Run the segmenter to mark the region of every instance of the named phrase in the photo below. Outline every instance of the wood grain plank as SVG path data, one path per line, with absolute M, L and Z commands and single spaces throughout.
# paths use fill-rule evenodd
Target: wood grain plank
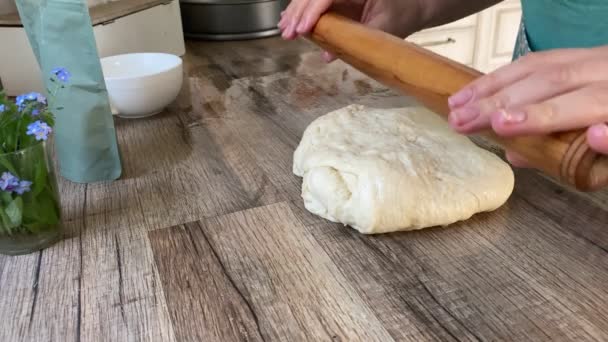
M 187 230 L 198 247 L 211 249 L 217 260 L 210 263 L 220 262 L 226 275 L 217 275 L 218 279 L 231 278 L 231 286 L 236 287 L 257 317 L 261 335 L 268 341 L 318 341 L 322 340 L 345 341 L 388 341 L 392 340 L 368 307 L 364 304 L 342 276 L 331 260 L 308 235 L 304 226 L 298 222 L 287 203 L 280 203 L 208 219 L 203 222 L 185 225 Z M 182 311 L 181 316 L 186 315 L 185 304 L 206 306 L 202 300 L 217 290 L 213 289 L 203 297 L 189 297 L 186 302 L 170 302 L 171 312 Z M 199 290 L 206 289 L 200 275 L 185 278 L 163 275 L 182 286 L 186 286 L 186 279 Z M 192 243 L 175 247 L 178 258 L 187 260 L 184 250 Z M 235 291 L 228 287 L 223 292 L 230 293 Z M 224 280 L 215 285 L 226 284 Z M 203 261 L 208 266 L 210 261 Z
M 28 319 L 21 320 L 28 323 L 28 330 L 26 335 L 16 340 L 46 341 L 63 340 L 77 340 L 79 336 L 79 319 L 80 309 L 79 304 L 80 264 L 80 246 L 78 238 L 71 238 L 35 254 L 38 260 L 38 264 L 34 269 L 35 274 L 31 289 L 33 295 L 30 303 L 22 303 L 23 307 L 30 304 L 31 308 Z M 3 292 L 3 296 L 11 294 Z
M 529 209 L 542 213 L 556 223 L 565 230 L 569 230 L 573 234 L 580 236 L 608 253 L 608 230 L 606 226 L 608 219 L 608 211 L 603 206 L 600 199 L 601 192 L 594 194 L 583 194 L 549 181 L 543 176 L 539 176 L 536 172 L 528 170 L 517 170 L 516 175 L 517 183 L 516 194 L 525 201 Z M 576 216 L 572 212 L 572 208 L 576 208 Z M 595 201 L 590 197 L 596 197 Z
M 231 177 L 231 182 L 237 184 L 243 193 L 239 196 L 247 201 L 247 208 L 279 202 L 284 200 L 285 198 L 276 187 L 266 173 L 260 168 L 255 159 L 244 147 L 239 137 L 241 133 L 232 129 L 229 122 L 211 119 L 223 116 L 226 112 L 226 107 L 224 102 L 225 96 L 221 95 L 220 89 L 214 89 L 216 96 L 213 101 L 207 102 L 205 97 L 198 95 L 202 93 L 207 93 L 210 89 L 201 89 L 198 80 L 192 79 L 190 83 L 190 91 L 184 92 L 180 105 L 189 104 L 179 112 L 182 124 L 191 130 L 191 135 L 196 137 L 203 136 L 208 136 L 212 143 L 196 143 L 196 149 L 205 149 L 214 151 L 214 158 L 221 158 L 225 166 L 225 173 Z
M 95 340 L 101 338 L 111 340 L 151 340 L 174 341 L 174 336 L 164 297 L 154 262 L 146 231 L 140 228 L 131 230 L 127 228 L 123 231 L 109 230 L 84 230 L 82 237 L 82 278 L 80 288 L 81 297 L 80 335 L 82 340 Z
M 60 193 L 63 205 L 62 212 L 64 235 L 63 241 L 42 251 L 23 256 L 0 256 L 0 315 L 4 324 L 0 326 L 0 341 L 57 340 L 75 340 L 78 335 L 78 309 L 79 294 L 78 289 L 80 269 L 79 241 L 78 237 L 82 220 L 82 203 L 86 186 L 67 182 L 61 182 Z
M 83 206 L 87 189 L 87 185 L 74 183 L 62 179 L 58 179 L 59 193 L 61 205 L 62 225 L 64 232 L 64 238 L 67 239 L 78 237 L 80 233 L 83 220 Z
M 161 228 L 260 205 L 278 202 L 283 199 L 266 176 L 224 123 L 220 122 L 204 124 L 194 119 L 188 83 L 185 90 L 175 105 L 170 108 L 166 114 L 142 121 L 122 120 L 117 122 L 118 136 L 124 167 L 123 177 L 117 182 L 95 185 L 89 188 L 89 195 L 93 204 L 88 213 L 91 217 L 100 215 L 101 226 L 123 226 L 144 225 L 149 229 Z
M 200 89 L 200 100 L 209 104 L 221 103 L 221 109 L 210 115 L 209 111 L 199 111 L 200 119 L 204 120 L 204 124 L 216 127 L 223 125 L 228 132 L 220 133 L 233 136 L 245 152 L 253 158 L 252 162 L 256 164 L 271 181 L 274 186 L 282 193 L 292 197 L 297 195 L 299 191 L 299 185 L 291 175 L 291 156 L 297 143 L 297 138 L 270 122 L 264 120 L 263 116 L 259 114 L 260 105 L 265 106 L 262 110 L 267 110 L 263 115 L 271 115 L 276 112 L 265 102 L 261 104 L 248 99 L 252 94 L 251 90 L 240 85 L 232 86 L 220 92 L 205 91 L 213 86 L 212 81 L 205 79 L 198 79 L 192 83 L 195 89 Z
M 309 227 L 311 232 L 338 266 L 350 284 L 356 288 L 395 340 L 425 341 L 438 340 L 454 341 L 483 340 L 482 336 L 491 330 L 477 323 L 482 313 L 466 309 L 468 303 L 476 303 L 475 298 L 467 298 L 460 289 L 450 288 L 449 280 L 437 277 L 429 280 L 429 270 L 423 269 L 407 247 L 389 247 L 377 246 L 376 240 L 385 238 L 366 237 L 338 224 L 324 223 Z M 401 240 L 408 240 L 403 235 Z M 461 316 L 463 310 L 468 311 Z
M 199 234 L 195 238 L 191 231 L 184 226 L 169 228 L 150 232 L 150 239 L 161 278 L 177 339 L 183 341 L 263 341 L 255 314 L 234 284 L 205 238 Z
M 40 253 L 35 253 L 26 256 L 12 257 L 0 255 L 0 291 L 2 291 L 0 298 L 0 314 L 2 318 L 2 329 L 0 329 L 0 340 L 5 341 L 16 341 L 23 340 L 28 337 L 30 317 L 33 314 L 34 300 L 36 296 L 35 289 L 35 285 L 39 276 L 39 263 L 41 262 Z
M 28 335 L 20 340 L 104 340 L 108 339 L 129 340 L 173 340 L 173 334 L 161 286 L 156 286 L 158 279 L 144 226 L 140 224 L 128 225 L 134 221 L 119 222 L 124 217 L 112 215 L 112 209 L 105 207 L 111 202 L 85 193 L 104 193 L 97 188 L 103 185 L 76 186 L 62 181 L 62 193 L 75 187 L 83 191 L 81 201 L 64 212 L 64 219 L 68 218 L 69 234 L 72 238 L 66 239 L 41 252 L 37 267 L 33 269 L 36 275 L 32 287 L 31 312 L 29 318 L 22 320 L 28 322 Z M 120 202 L 120 192 L 118 192 L 114 202 Z M 130 219 L 139 219 L 135 215 Z

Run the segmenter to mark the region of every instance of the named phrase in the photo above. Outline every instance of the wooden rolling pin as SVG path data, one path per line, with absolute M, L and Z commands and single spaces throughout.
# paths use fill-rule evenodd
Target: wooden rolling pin
M 414 97 L 421 103 L 437 113 L 447 117 L 449 113 L 447 98 L 473 80 L 479 77 L 482 73 L 436 54 L 384 32 L 372 29 L 333 13 L 326 13 L 319 20 L 309 38 L 324 49 L 333 53 L 347 63 L 387 86 L 393 87 Z M 481 134 L 502 146 L 523 156 L 537 169 L 581 191 L 595 191 L 608 185 L 608 157 L 594 152 L 587 144 L 585 130 L 580 130 L 544 136 L 530 136 L 510 138 L 501 137 L 490 131 Z

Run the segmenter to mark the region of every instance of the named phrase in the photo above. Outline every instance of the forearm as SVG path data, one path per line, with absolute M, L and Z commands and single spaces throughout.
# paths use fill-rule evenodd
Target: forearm
M 420 30 L 445 24 L 465 17 L 483 10 L 503 0 L 411 0 L 416 2 L 419 9 L 417 24 L 413 29 L 414 32 Z

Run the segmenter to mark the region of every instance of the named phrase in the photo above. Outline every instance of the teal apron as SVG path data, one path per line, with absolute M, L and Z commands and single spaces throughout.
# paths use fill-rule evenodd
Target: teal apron
M 531 51 L 543 51 L 562 48 L 585 48 L 608 45 L 608 0 L 522 0 L 522 6 L 523 14 L 518 37 L 512 58 L 516 59 Z
M 16 0 L 22 22 L 43 75 L 45 84 L 52 93 L 56 86 L 49 78 L 50 72 L 56 67 L 64 67 L 70 70 L 72 77 L 66 88 L 57 93 L 57 104 L 60 108 L 53 110 L 56 115 L 55 142 L 61 175 L 71 181 L 81 183 L 116 180 L 121 174 L 121 164 L 114 125 L 88 8 L 86 0 Z

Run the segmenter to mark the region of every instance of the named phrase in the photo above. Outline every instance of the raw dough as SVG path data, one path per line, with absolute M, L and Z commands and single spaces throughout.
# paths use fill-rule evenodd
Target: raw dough
M 349 225 L 362 233 L 373 234 L 445 225 L 470 218 L 475 213 L 494 210 L 503 205 L 513 191 L 514 176 L 510 166 L 494 154 L 478 147 L 467 138 L 453 132 L 441 118 L 422 107 L 390 109 L 376 109 L 358 105 L 351 105 L 318 118 L 308 126 L 294 155 L 293 173 L 303 178 L 302 195 L 307 210 L 331 221 Z

